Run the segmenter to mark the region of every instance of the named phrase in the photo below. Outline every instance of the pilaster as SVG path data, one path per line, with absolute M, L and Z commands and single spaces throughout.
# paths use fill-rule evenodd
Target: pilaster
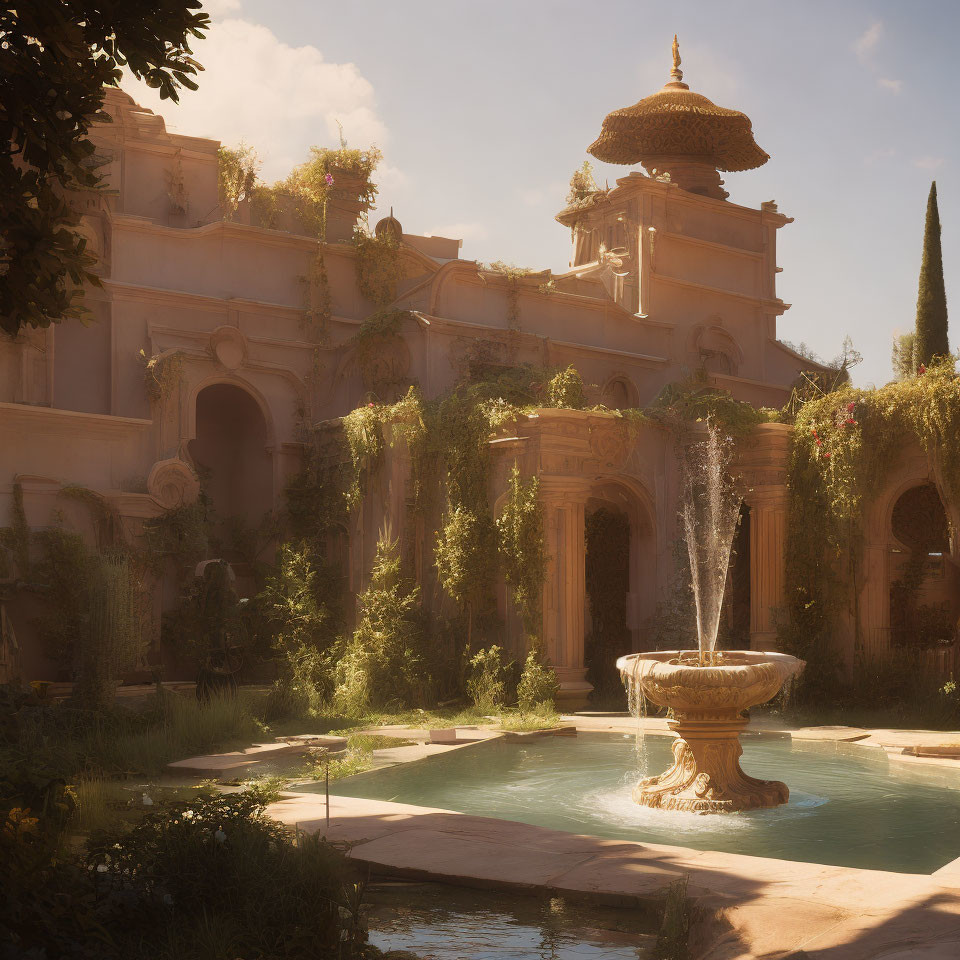
M 587 486 L 570 478 L 545 478 L 541 491 L 544 520 L 545 547 L 547 555 L 547 570 L 543 601 L 543 634 L 547 655 L 557 674 L 560 684 L 558 699 L 564 708 L 583 706 L 592 687 L 586 680 L 587 669 L 584 664 L 585 572 L 585 507 Z

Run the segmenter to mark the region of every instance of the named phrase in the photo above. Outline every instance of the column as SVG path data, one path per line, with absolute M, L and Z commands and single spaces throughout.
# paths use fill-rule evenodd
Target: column
M 547 655 L 557 674 L 560 684 L 558 706 L 562 709 L 573 709 L 585 705 L 592 686 L 586 680 L 587 669 L 584 665 L 585 545 L 585 499 L 573 491 L 545 491 L 543 497 L 545 547 L 547 555 L 547 572 L 543 597 L 543 634 Z
M 755 489 L 750 499 L 750 595 L 751 609 L 750 626 L 751 650 L 777 650 L 777 634 L 774 620 L 774 610 L 784 604 L 784 566 L 786 542 L 787 488 L 778 484 Z

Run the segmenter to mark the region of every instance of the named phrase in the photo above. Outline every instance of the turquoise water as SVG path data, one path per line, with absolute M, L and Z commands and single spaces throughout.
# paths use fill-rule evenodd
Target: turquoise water
M 670 736 L 647 736 L 639 753 L 632 736 L 582 735 L 576 738 L 550 737 L 522 744 L 497 741 L 339 781 L 333 791 L 338 795 L 388 800 L 523 822 L 576 833 L 843 866 L 927 874 L 960 856 L 960 775 L 941 769 L 891 766 L 882 750 L 839 744 L 795 745 L 790 740 L 744 736 L 743 770 L 752 776 L 785 781 L 791 790 L 790 803 L 779 808 L 734 814 L 704 816 L 642 808 L 629 795 L 643 768 L 656 774 L 671 765 Z

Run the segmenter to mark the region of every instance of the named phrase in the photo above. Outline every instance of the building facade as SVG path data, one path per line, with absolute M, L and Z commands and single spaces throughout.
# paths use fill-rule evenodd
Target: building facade
M 162 120 L 116 89 L 107 91 L 105 109 L 114 120 L 92 132 L 108 188 L 81 201 L 88 248 L 97 255 L 102 288 L 87 291 L 92 323 L 69 321 L 0 341 L 0 523 L 6 522 L 17 487 L 30 529 L 65 523 L 95 545 L 102 518 L 65 489 L 93 490 L 133 538 L 148 519 L 197 498 L 202 482 L 218 513 L 256 524 L 265 513 L 282 509 L 285 486 L 298 471 L 310 426 L 334 420 L 373 397 L 386 401 L 413 382 L 430 398 L 450 389 L 477 355 L 492 363 L 578 368 L 592 402 L 614 410 L 647 405 L 668 385 L 701 370 L 711 385 L 758 406 L 781 407 L 800 371 L 812 365 L 777 339 L 777 322 L 788 307 L 776 294 L 777 232 L 791 222 L 771 201 L 754 210 L 727 200 L 717 169 L 744 169 L 765 161 L 744 115 L 716 107 L 683 84 L 677 56 L 671 80 L 661 92 L 607 118 L 593 153 L 606 160 L 643 164 L 607 190 L 590 191 L 557 215 L 572 236 L 571 266 L 563 272 L 509 276 L 460 257 L 460 240 L 407 234 L 393 215 L 375 223 L 398 238 L 404 274 L 391 307 L 407 311 L 402 327 L 382 354 L 359 364 L 353 335 L 377 307 L 360 293 L 353 231 L 366 212 L 348 178 L 338 179 L 329 203 L 323 252 L 332 312 L 323 341 L 306 331 L 310 274 L 319 247 L 289 207 L 268 229 L 244 205 L 226 220 L 218 202 L 218 142 L 169 134 Z M 540 477 L 548 563 L 541 632 L 568 703 L 582 702 L 591 686 L 586 673 L 591 627 L 588 526 L 599 510 L 618 517 L 626 532 L 623 619 L 635 650 L 650 643 L 645 631 L 674 579 L 678 472 L 670 439 L 653 426 L 631 430 L 614 412 L 544 409 L 527 417 L 515 431 L 492 439 L 491 503 L 498 509 L 512 464 Z M 763 424 L 739 453 L 749 518 L 741 550 L 745 641 L 760 649 L 775 646 L 774 610 L 782 603 L 788 425 Z M 351 518 L 341 546 L 346 589 L 354 597 L 367 578 L 378 531 L 386 520 L 404 537 L 414 537 L 404 506 L 410 476 L 401 451 L 390 451 L 382 474 Z M 53 659 L 34 641 L 31 622 L 41 598 L 8 589 L 2 601 L 8 665 L 31 679 L 69 680 L 71 666 Z M 522 644 L 522 631 L 502 585 L 499 600 L 508 643 Z M 156 615 L 174 601 L 178 586 L 162 576 L 154 586 Z M 425 585 L 435 576 L 429 547 L 416 551 L 416 577 Z M 881 536 L 876 548 L 889 561 L 889 544 Z

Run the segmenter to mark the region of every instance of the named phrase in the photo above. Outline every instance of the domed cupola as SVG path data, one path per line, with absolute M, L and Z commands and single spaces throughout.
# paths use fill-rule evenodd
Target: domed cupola
M 653 176 L 667 176 L 683 190 L 718 199 L 725 199 L 728 195 L 717 171 L 742 171 L 762 166 L 770 157 L 754 141 L 751 120 L 742 112 L 717 106 L 704 96 L 693 91 L 683 81 L 676 35 L 673 44 L 673 64 L 670 81 L 658 92 L 630 106 L 613 111 L 604 119 L 601 134 L 587 150 L 597 159 L 614 164 L 640 164 Z

